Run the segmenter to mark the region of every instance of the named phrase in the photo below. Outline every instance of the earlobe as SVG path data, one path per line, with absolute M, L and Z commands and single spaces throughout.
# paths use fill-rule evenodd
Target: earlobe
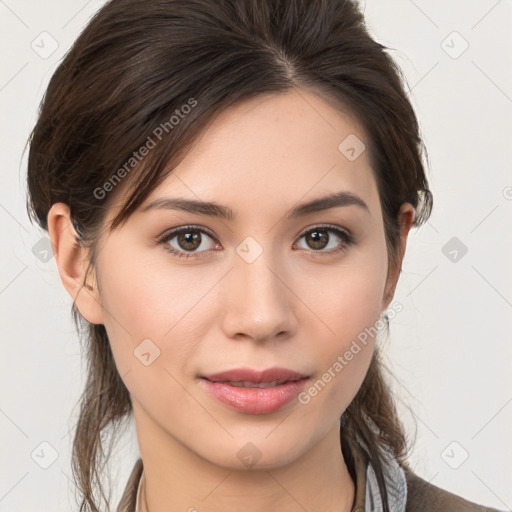
M 403 203 L 399 211 L 398 216 L 400 228 L 400 245 L 397 256 L 397 263 L 393 268 L 389 268 L 382 306 L 384 311 L 388 307 L 394 295 L 396 286 L 399 278 L 402 266 L 402 262 L 405 255 L 408 234 L 415 218 L 416 213 L 414 207 L 409 203 Z
M 48 213 L 47 218 L 48 231 L 59 273 L 64 286 L 73 299 L 81 315 L 90 323 L 103 324 L 103 314 L 98 287 L 95 281 L 84 283 L 88 260 L 86 251 L 77 240 L 78 235 L 71 221 L 69 207 L 63 203 L 54 203 Z

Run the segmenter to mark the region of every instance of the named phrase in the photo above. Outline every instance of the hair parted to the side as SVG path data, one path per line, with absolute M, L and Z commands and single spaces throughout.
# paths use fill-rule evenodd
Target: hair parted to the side
M 130 181 L 123 207 L 108 229 L 116 229 L 130 216 L 183 157 L 190 146 L 216 116 L 230 106 L 261 94 L 284 93 L 291 89 L 311 91 L 352 116 L 365 129 L 367 149 L 378 186 L 390 266 L 397 262 L 399 243 L 398 208 L 407 201 L 417 209 L 413 226 L 420 226 L 431 214 L 432 200 L 422 160 L 427 153 L 420 136 L 417 118 L 405 91 L 403 75 L 386 50 L 369 35 L 362 12 L 355 0 L 138 0 L 111 0 L 95 15 L 73 45 L 50 80 L 30 142 L 28 166 L 28 209 L 30 217 L 47 230 L 47 214 L 53 203 L 63 202 L 69 205 L 73 221 L 80 230 L 80 243 L 91 252 L 90 270 L 94 268 L 96 239 L 104 226 L 105 216 L 116 194 L 114 176 Z M 102 510 L 98 500 L 103 499 L 109 511 L 109 499 L 103 491 L 101 467 L 112 451 L 105 453 L 103 436 L 111 429 L 113 437 L 132 411 L 129 394 L 117 370 L 104 326 L 86 323 L 73 304 L 73 315 L 78 329 L 84 327 L 87 378 L 73 443 L 73 471 L 81 497 L 80 512 Z M 389 448 L 402 465 L 409 448 L 389 387 L 384 378 L 380 350 L 376 350 L 361 388 L 343 415 L 340 437 L 364 441 L 381 490 L 384 512 L 390 512 L 383 476 L 384 452 Z M 140 161 L 134 162 L 133 152 L 149 143 L 149 136 L 155 144 Z M 370 428 L 368 417 L 378 429 Z

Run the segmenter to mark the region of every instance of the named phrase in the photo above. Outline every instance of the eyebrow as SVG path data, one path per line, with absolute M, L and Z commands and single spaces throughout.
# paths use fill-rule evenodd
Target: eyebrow
M 154 200 L 140 210 L 145 212 L 151 209 L 166 209 L 184 211 L 189 213 L 216 217 L 230 221 L 236 219 L 236 213 L 230 208 L 213 202 L 209 202 L 187 199 L 162 197 Z M 285 217 L 289 220 L 305 216 L 316 212 L 325 210 L 336 207 L 356 206 L 370 214 L 369 208 L 362 198 L 352 192 L 343 191 L 318 198 L 294 207 Z

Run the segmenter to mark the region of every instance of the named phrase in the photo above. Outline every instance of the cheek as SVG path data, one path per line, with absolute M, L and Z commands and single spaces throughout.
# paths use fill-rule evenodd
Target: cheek
M 113 330 L 117 333 L 119 329 L 128 331 L 133 339 L 154 338 L 160 340 L 167 335 L 172 337 L 172 330 L 179 324 L 181 325 L 188 320 L 187 316 L 200 302 L 212 286 L 213 276 L 196 268 L 167 264 L 166 259 L 155 250 L 151 252 L 145 251 L 129 251 L 127 243 L 119 244 L 114 242 L 103 251 L 102 258 L 98 263 L 100 268 L 102 304 L 110 316 L 107 320 Z
M 322 416 L 334 420 L 340 416 L 354 398 L 360 388 L 368 369 L 374 350 L 376 336 L 379 330 L 379 314 L 378 303 L 373 296 L 368 294 L 359 287 L 354 293 L 341 297 L 336 303 L 336 309 L 327 320 L 334 333 L 326 334 L 318 343 L 315 355 L 317 359 L 317 373 L 313 382 L 300 398 L 301 403 L 315 402 L 314 407 L 319 409 Z
M 344 350 L 353 338 L 354 339 L 377 321 L 382 310 L 382 302 L 387 276 L 387 258 L 384 250 L 376 245 L 373 250 L 365 249 L 353 254 L 344 265 L 323 274 L 313 295 L 308 299 L 317 309 L 321 313 L 320 317 L 330 329 L 334 342 L 330 344 L 332 349 Z
M 107 314 L 105 318 L 105 325 L 116 365 L 130 393 L 142 404 L 161 404 L 162 410 L 178 409 L 187 405 L 187 397 L 179 383 L 184 383 L 183 375 L 191 375 L 191 367 L 201 349 L 201 340 L 206 339 L 218 312 L 212 305 L 211 291 L 220 276 L 205 268 L 167 265 L 164 258 L 149 259 L 144 252 L 141 256 L 121 250 L 113 245 L 103 252 L 102 259 L 97 261 L 100 272 L 102 303 Z
M 206 320 L 211 312 L 205 311 L 201 298 L 206 295 L 212 285 L 207 278 L 191 280 L 190 275 L 178 270 L 170 274 L 168 269 L 160 269 L 153 265 L 126 258 L 118 264 L 108 260 L 116 255 L 112 252 L 109 257 L 103 260 L 102 297 L 103 306 L 109 313 L 105 319 L 105 325 L 117 369 L 133 399 L 143 406 L 145 410 L 160 411 L 165 415 L 172 411 L 188 410 L 191 416 L 199 415 L 200 411 L 190 410 L 190 398 L 182 386 L 183 378 L 204 334 L 205 326 L 211 325 L 208 321 L 197 322 L 198 315 Z
M 322 313 L 320 316 L 323 324 L 330 329 L 321 328 L 323 335 L 316 348 L 319 366 L 318 379 L 306 393 L 310 396 L 323 395 L 322 402 L 327 414 L 331 411 L 342 412 L 352 400 L 360 387 L 368 369 L 374 350 L 376 337 L 383 326 L 380 316 L 387 271 L 387 260 L 385 252 L 376 246 L 373 258 L 370 251 L 366 257 L 361 254 L 357 265 L 348 265 L 337 273 L 337 278 L 324 281 L 322 288 L 323 291 L 310 298 Z

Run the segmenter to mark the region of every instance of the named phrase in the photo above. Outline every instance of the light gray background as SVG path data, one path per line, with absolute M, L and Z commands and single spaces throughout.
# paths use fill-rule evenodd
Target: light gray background
M 389 48 L 406 75 L 431 161 L 429 177 L 435 200 L 433 215 L 425 226 L 411 232 L 402 275 L 395 297 L 405 308 L 392 322 L 387 361 L 395 376 L 399 410 L 412 436 L 418 434 L 410 464 L 420 476 L 465 498 L 504 510 L 512 508 L 512 375 L 512 271 L 512 143 L 512 1 L 365 0 L 367 20 L 374 36 Z M 76 402 L 82 389 L 80 351 L 70 314 L 71 301 L 61 284 L 53 257 L 44 263 L 44 234 L 29 223 L 25 208 L 26 141 L 49 78 L 74 39 L 103 1 L 69 0 L 0 0 L 0 137 L 1 145 L 0 224 L 1 228 L 0 305 L 2 323 L 0 411 L 0 511 L 75 511 L 70 464 L 70 431 L 77 413 Z M 138 453 L 133 426 L 119 445 L 112 467 L 115 504 Z

